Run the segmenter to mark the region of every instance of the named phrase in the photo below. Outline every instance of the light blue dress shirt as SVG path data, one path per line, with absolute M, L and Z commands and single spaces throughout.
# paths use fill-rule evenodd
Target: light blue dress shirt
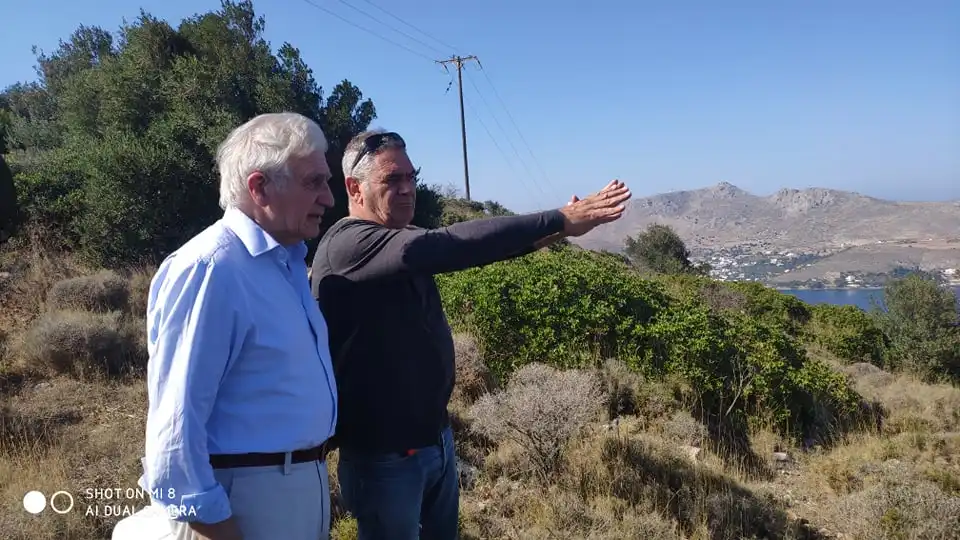
M 329 349 L 326 323 L 310 293 L 305 262 L 305 244 L 284 248 L 241 211 L 229 208 L 221 219 L 164 259 L 150 285 L 147 314 L 149 360 L 147 377 L 149 400 L 143 475 L 139 483 L 157 504 L 179 507 L 178 521 L 218 522 L 232 516 L 227 493 L 214 477 L 208 455 L 259 452 L 285 452 L 317 446 L 333 435 L 337 417 L 337 396 Z

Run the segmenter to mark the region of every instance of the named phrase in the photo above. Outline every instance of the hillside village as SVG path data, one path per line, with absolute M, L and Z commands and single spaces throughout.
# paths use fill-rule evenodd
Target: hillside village
M 960 202 L 902 202 L 879 199 L 852 192 L 824 188 L 794 189 L 784 188 L 768 196 L 754 195 L 726 181 L 704 188 L 652 195 L 632 201 L 622 220 L 605 229 L 592 232 L 575 242 L 586 248 L 621 251 L 625 240 L 652 224 L 662 224 L 673 228 L 688 246 L 695 262 L 708 262 L 716 279 L 757 281 L 771 286 L 785 288 L 836 288 L 881 287 L 891 279 L 919 270 L 936 276 L 945 283 L 957 283 L 960 279 Z
M 696 262 L 707 262 L 711 268 L 710 277 L 723 281 L 755 281 L 783 288 L 872 288 L 881 287 L 891 280 L 905 275 L 918 268 L 901 267 L 885 272 L 872 272 L 855 270 L 826 272 L 822 277 L 791 280 L 791 274 L 797 275 L 800 270 L 814 268 L 817 262 L 834 254 L 828 250 L 813 252 L 768 249 L 754 250 L 748 245 L 714 250 L 702 250 L 692 258 Z M 960 270 L 956 266 L 927 270 L 947 285 L 960 285 Z

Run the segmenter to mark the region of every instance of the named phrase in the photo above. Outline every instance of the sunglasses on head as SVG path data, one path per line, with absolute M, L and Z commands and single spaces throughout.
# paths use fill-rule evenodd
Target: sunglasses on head
M 387 132 L 385 133 L 377 133 L 366 138 L 363 142 L 363 146 L 355 158 L 350 168 L 351 172 L 357 165 L 367 154 L 374 153 L 389 143 L 396 147 L 405 148 L 405 142 L 400 135 L 394 132 Z

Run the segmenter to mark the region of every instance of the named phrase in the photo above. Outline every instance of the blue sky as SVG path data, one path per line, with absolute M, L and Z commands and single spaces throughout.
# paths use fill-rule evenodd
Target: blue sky
M 297 46 L 325 89 L 349 78 L 379 109 L 374 125 L 402 132 L 427 182 L 464 186 L 456 81 L 433 61 L 455 53 L 478 56 L 484 69 L 468 64 L 464 78 L 472 198 L 498 200 L 518 212 L 558 206 L 574 193 L 584 195 L 619 177 L 631 186 L 635 196 L 702 187 L 727 181 L 760 195 L 785 187 L 833 187 L 888 198 L 919 200 L 960 199 L 960 2 L 949 0 L 813 0 L 801 1 L 617 0 L 579 1 L 485 0 L 481 2 L 369 0 L 440 41 L 426 37 L 362 0 L 259 0 L 254 6 L 266 19 L 266 36 L 275 49 L 286 40 Z M 0 85 L 35 79 L 33 45 L 50 52 L 81 23 L 115 30 L 124 18 L 134 20 L 140 8 L 175 23 L 192 14 L 219 8 L 219 1 L 201 0 L 29 0 L 0 0 L 4 21 L 0 44 L 3 55 Z M 317 5 L 414 51 L 410 52 L 347 24 Z M 361 14 L 358 9 L 430 45 L 410 39 Z

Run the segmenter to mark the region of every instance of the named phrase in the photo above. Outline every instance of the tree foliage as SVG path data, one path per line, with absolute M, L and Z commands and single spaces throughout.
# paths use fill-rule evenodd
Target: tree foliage
M 709 274 L 709 265 L 696 265 L 690 261 L 690 254 L 684 242 L 672 228 L 666 225 L 658 224 L 653 224 L 633 237 L 628 236 L 625 240 L 624 252 L 629 259 L 639 267 L 651 272 L 663 274 L 677 274 L 684 273 Z
M 0 120 L 26 215 L 96 264 L 118 266 L 135 262 L 155 262 L 221 216 L 214 157 L 217 146 L 231 130 L 260 113 L 294 111 L 318 121 L 329 141 L 328 162 L 335 177 L 332 181 L 337 207 L 328 213 L 327 224 L 347 214 L 340 158 L 349 139 L 367 126 L 377 116 L 373 103 L 348 81 L 343 79 L 325 95 L 295 46 L 284 42 L 274 54 L 263 36 L 265 23 L 248 0 L 224 0 L 220 9 L 183 20 L 177 27 L 142 11 L 136 21 L 123 25 L 116 36 L 98 27 L 81 26 L 51 54 L 37 54 L 39 81 L 14 85 L 4 91 L 0 103 L 6 114 Z M 440 212 L 424 193 L 425 211 L 417 212 L 420 221 L 436 220 Z
M 951 289 L 941 286 L 936 279 L 920 274 L 912 274 L 906 277 L 889 283 L 884 290 L 883 309 L 875 309 L 875 315 L 890 345 L 886 362 L 891 368 L 911 371 L 928 380 L 949 379 L 960 382 L 960 333 L 957 297 Z
M 444 204 L 440 224 L 446 226 L 460 222 L 489 217 L 514 215 L 516 214 L 499 203 L 491 200 L 481 201 L 468 200 L 457 196 L 453 189 L 443 195 Z

